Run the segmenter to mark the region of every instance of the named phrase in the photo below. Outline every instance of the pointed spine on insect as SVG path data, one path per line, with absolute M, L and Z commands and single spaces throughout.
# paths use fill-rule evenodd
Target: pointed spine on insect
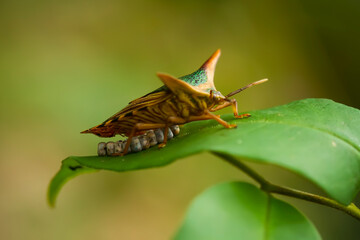
M 265 79 L 252 83 L 225 96 L 216 90 L 214 83 L 214 74 L 216 65 L 220 55 L 220 50 L 217 50 L 199 69 L 191 74 L 178 78 L 162 73 L 156 74 L 165 85 L 148 94 L 132 101 L 122 110 L 105 121 L 101 124 L 82 132 L 83 133 L 92 133 L 101 137 L 112 137 L 117 134 L 125 136 L 129 136 L 122 153 L 115 153 L 112 155 L 125 155 L 131 147 L 132 138 L 143 134 L 147 131 L 161 128 L 165 129 L 163 143 L 159 144 L 159 148 L 164 147 L 168 139 L 167 137 L 169 126 L 186 124 L 188 122 L 213 119 L 215 120 L 226 128 L 232 128 L 237 126 L 234 124 L 230 124 L 212 113 L 226 107 L 232 106 L 234 117 L 239 119 L 249 117 L 251 114 L 238 114 L 237 100 L 228 98 L 250 87 L 268 81 Z

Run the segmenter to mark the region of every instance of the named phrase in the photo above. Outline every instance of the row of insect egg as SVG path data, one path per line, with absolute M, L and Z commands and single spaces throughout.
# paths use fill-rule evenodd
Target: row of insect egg
M 160 143 L 164 142 L 164 129 L 156 129 L 154 130 L 150 130 L 143 134 L 132 138 L 130 145 L 128 149 L 128 153 L 133 152 L 138 152 L 149 148 Z M 106 143 L 101 141 L 98 145 L 98 156 L 107 156 L 118 155 L 123 152 L 126 144 L 128 140 L 114 142 L 112 141 Z M 167 138 L 169 140 L 180 133 L 180 129 L 178 125 L 174 125 L 169 128 Z

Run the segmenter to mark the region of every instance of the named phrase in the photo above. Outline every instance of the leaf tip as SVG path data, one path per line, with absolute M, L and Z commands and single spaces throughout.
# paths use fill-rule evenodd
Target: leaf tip
M 99 170 L 83 166 L 72 157 L 68 157 L 62 161 L 62 165 L 60 169 L 52 179 L 50 182 L 47 193 L 47 202 L 50 207 L 51 208 L 55 208 L 56 200 L 59 193 L 64 184 L 69 180 L 77 176 L 78 175 L 85 173 L 89 173 L 94 172 Z

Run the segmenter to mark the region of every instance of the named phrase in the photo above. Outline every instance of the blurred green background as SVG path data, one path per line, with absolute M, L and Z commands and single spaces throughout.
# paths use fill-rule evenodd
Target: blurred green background
M 226 94 L 246 84 L 266 77 L 270 79 L 268 83 L 246 91 L 237 97 L 240 111 L 265 108 L 308 97 L 327 98 L 358 108 L 360 104 L 359 70 L 360 2 L 353 0 L 337 1 L 295 1 L 185 1 L 96 1 L 27 1 L 0 1 L 0 107 L 0 157 L 0 239 L 168 239 L 178 226 L 191 199 L 206 188 L 221 181 L 248 179 L 241 173 L 207 153 L 181 160 L 167 167 L 119 174 L 105 171 L 80 177 L 67 184 L 59 196 L 57 209 L 49 209 L 45 197 L 48 183 L 60 166 L 60 161 L 70 155 L 94 155 L 99 138 L 92 135 L 80 135 L 79 132 L 101 122 L 125 106 L 130 100 L 143 95 L 161 85 L 155 74 L 159 70 L 179 77 L 195 70 L 219 47 L 223 50 L 215 75 L 216 88 Z M 341 212 L 301 201 L 285 198 L 310 217 L 325 239 L 360 239 L 359 222 Z M 252 164 L 270 180 L 318 193 L 318 188 L 301 178 L 276 167 Z

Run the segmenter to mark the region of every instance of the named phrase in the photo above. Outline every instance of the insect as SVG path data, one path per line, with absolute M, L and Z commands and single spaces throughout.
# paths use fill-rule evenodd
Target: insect
M 163 73 L 157 73 L 157 75 L 164 84 L 163 86 L 139 98 L 132 101 L 123 109 L 100 124 L 80 133 L 92 133 L 101 137 L 112 137 L 118 134 L 129 137 L 122 152 L 112 154 L 124 156 L 127 153 L 133 137 L 144 134 L 148 130 L 164 128 L 164 142 L 158 145 L 160 149 L 166 145 L 169 126 L 180 125 L 194 121 L 207 120 L 211 119 L 215 120 L 226 128 L 235 128 L 236 124 L 230 124 L 223 120 L 219 116 L 212 113 L 226 107 L 231 106 L 235 118 L 239 119 L 249 117 L 249 113 L 238 115 L 237 100 L 228 98 L 250 87 L 267 81 L 267 79 L 260 80 L 230 93 L 224 97 L 215 87 L 214 82 L 214 74 L 216 65 L 221 53 L 219 48 L 197 71 L 179 78 Z

